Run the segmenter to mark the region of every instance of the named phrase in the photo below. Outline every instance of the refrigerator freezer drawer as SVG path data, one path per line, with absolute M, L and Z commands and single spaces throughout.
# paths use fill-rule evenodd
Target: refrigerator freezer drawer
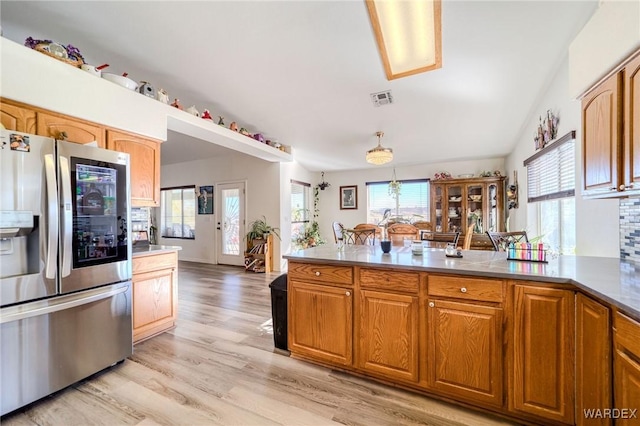
M 1 416 L 66 387 L 124 359 L 132 354 L 131 282 L 125 282 L 73 294 L 2 309 L 0 313 L 0 344 L 1 410 Z

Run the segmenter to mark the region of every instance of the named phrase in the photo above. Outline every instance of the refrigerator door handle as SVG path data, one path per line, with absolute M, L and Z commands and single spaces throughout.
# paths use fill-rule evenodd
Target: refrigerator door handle
M 48 154 L 44 156 L 46 183 L 48 225 L 47 249 L 45 263 L 45 277 L 48 279 L 54 279 L 56 276 L 57 268 L 56 261 L 57 257 L 58 231 L 58 206 L 56 181 L 55 164 L 53 154 Z
M 122 285 L 118 286 L 114 286 L 108 289 L 102 288 L 94 290 L 89 293 L 78 293 L 63 297 L 62 300 L 51 299 L 54 303 L 35 302 L 37 306 L 31 309 L 24 309 L 26 305 L 21 306 L 19 310 L 5 314 L 0 315 L 0 324 L 16 321 L 56 312 L 87 304 L 112 297 L 124 293 L 128 290 L 129 285 Z
M 72 227 L 72 210 L 71 187 L 70 168 L 68 158 L 61 156 L 59 157 L 60 165 L 61 178 L 62 214 L 62 230 L 61 234 L 62 244 L 61 248 L 62 254 L 62 267 L 61 276 L 66 277 L 70 275 L 71 271 Z

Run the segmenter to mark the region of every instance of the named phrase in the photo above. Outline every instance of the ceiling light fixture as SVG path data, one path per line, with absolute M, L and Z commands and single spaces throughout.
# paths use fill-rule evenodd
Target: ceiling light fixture
M 376 165 L 380 165 L 385 164 L 393 160 L 393 150 L 390 148 L 385 148 L 381 146 L 381 138 L 385 134 L 382 132 L 377 132 L 376 135 L 378 138 L 378 145 L 374 148 L 367 151 L 366 156 L 366 162 Z
M 391 80 L 441 68 L 441 0 L 405 0 L 401 1 L 385 0 L 365 0 L 381 57 L 388 80 Z

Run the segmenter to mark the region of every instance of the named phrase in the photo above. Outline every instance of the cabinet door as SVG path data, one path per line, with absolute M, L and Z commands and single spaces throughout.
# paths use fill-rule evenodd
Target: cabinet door
M 36 115 L 35 111 L 8 103 L 3 100 L 0 103 L 0 120 L 3 126 L 8 130 L 33 134 L 36 132 Z
M 487 196 L 484 183 L 479 183 L 477 184 L 470 184 L 466 186 L 466 211 L 463 212 L 463 215 L 466 219 L 465 226 L 462 232 L 465 234 L 469 232 L 478 233 L 483 233 L 485 225 L 487 222 L 487 208 L 485 208 Z
M 456 185 L 447 185 L 446 192 L 446 197 L 443 208 L 443 220 L 444 232 L 460 232 L 464 233 L 464 230 L 466 223 L 462 218 L 465 213 L 466 193 L 462 184 L 458 184 Z
M 635 191 L 640 191 L 640 55 L 625 67 L 625 155 L 625 170 L 624 185 L 629 187 Z
M 315 359 L 341 365 L 352 365 L 353 312 L 352 290 L 348 289 L 306 283 L 290 280 L 289 285 L 289 348 L 292 352 Z
M 107 148 L 111 150 L 128 153 L 130 154 L 131 176 L 131 198 L 133 206 L 142 207 L 154 207 L 159 206 L 160 200 L 160 142 L 131 134 L 109 130 L 107 134 Z
M 502 406 L 503 396 L 502 308 L 476 305 L 471 302 L 466 303 L 430 299 L 428 305 L 428 382 L 430 387 L 469 400 L 487 403 L 496 406 Z
M 132 298 L 133 328 L 133 338 L 135 342 L 171 328 L 175 325 L 177 301 L 175 287 L 175 269 L 165 269 L 156 271 L 133 275 L 133 294 Z
M 358 363 L 359 368 L 394 379 L 414 382 L 418 382 L 418 297 L 364 290 L 360 294 L 360 317 Z
M 568 290 L 520 285 L 515 285 L 513 352 L 513 393 L 510 409 L 535 415 L 552 420 L 572 424 L 574 420 L 574 293 Z
M 616 421 L 616 424 L 629 425 L 640 425 L 640 323 L 618 312 L 615 316 L 615 362 L 614 371 L 614 407 L 620 410 L 620 421 Z M 637 409 L 632 419 L 628 410 Z
M 617 73 L 606 80 L 600 85 L 582 101 L 583 159 L 583 194 L 588 195 L 595 195 L 615 192 L 619 184 L 619 168 L 621 159 L 622 117 L 622 81 L 621 74 Z
M 445 194 L 445 190 L 443 185 L 439 184 L 431 184 L 431 207 L 432 205 L 431 217 L 435 218 L 434 223 L 434 231 L 439 232 L 443 232 L 443 209 L 446 208 L 446 203 L 444 202 Z
M 576 385 L 577 425 L 611 425 L 611 419 L 603 418 L 586 419 L 583 410 L 612 407 L 611 383 L 611 328 L 610 309 L 579 293 L 576 297 Z
M 79 120 L 60 115 L 38 112 L 37 115 L 37 134 L 43 136 L 59 139 L 63 139 L 69 142 L 84 144 L 96 141 L 99 147 L 105 148 L 105 132 L 104 128 L 94 123 Z

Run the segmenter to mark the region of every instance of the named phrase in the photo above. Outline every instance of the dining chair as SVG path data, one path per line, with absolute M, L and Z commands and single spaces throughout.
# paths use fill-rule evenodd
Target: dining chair
M 425 242 L 428 247 L 446 247 L 448 243 L 452 243 L 456 248 L 460 233 L 458 232 L 439 232 L 420 230 L 420 239 Z
M 365 228 L 357 229 L 345 229 L 344 232 L 345 244 L 361 245 L 375 245 L 376 237 L 376 229 L 372 228 Z
M 398 223 L 393 223 L 387 227 L 387 235 L 393 246 L 403 246 L 405 238 L 412 240 L 419 240 L 419 230 L 414 226 L 410 224 Z
M 332 227 L 333 230 L 335 243 L 337 243 L 340 241 L 344 241 L 344 226 L 339 222 L 333 222 Z
M 494 251 L 495 249 L 491 240 L 486 233 L 473 233 L 470 229 L 464 237 L 463 250 L 475 250 Z
M 493 232 L 487 231 L 487 234 L 491 240 L 495 251 L 506 251 L 509 244 L 513 242 L 515 243 L 520 242 L 529 242 L 526 231 L 500 232 Z
M 427 221 L 416 221 L 411 224 L 420 230 L 433 230 L 433 228 L 431 222 Z
M 376 239 L 380 240 L 382 235 L 382 228 L 379 226 L 375 224 L 369 223 L 361 223 L 356 225 L 353 229 L 358 230 L 367 229 L 371 229 L 375 230 L 375 235 Z

